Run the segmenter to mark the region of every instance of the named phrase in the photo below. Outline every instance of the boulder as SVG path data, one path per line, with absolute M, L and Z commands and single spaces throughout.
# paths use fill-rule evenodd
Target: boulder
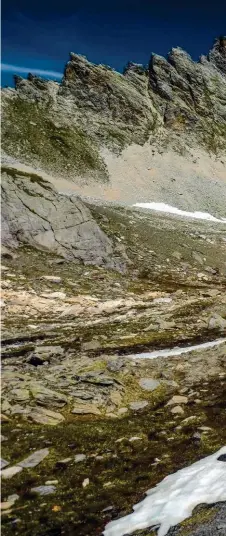
M 72 261 L 77 259 L 85 264 L 104 265 L 109 268 L 121 269 L 124 264 L 114 259 L 112 242 L 99 227 L 93 218 L 89 210 L 78 198 L 61 194 L 47 181 L 38 176 L 24 173 L 6 168 L 2 174 L 2 245 L 7 248 L 16 248 L 21 244 L 25 244 L 54 253 Z M 61 278 L 53 276 L 43 276 L 51 282 L 60 282 Z

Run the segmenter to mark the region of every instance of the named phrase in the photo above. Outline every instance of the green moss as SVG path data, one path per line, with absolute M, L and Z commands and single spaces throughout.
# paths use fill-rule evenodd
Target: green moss
M 226 439 L 224 410 L 216 414 L 215 408 L 225 401 L 225 394 L 220 382 L 213 382 L 206 386 L 207 391 L 206 397 L 210 398 L 213 393 L 217 393 L 217 405 L 204 409 L 197 405 L 190 409 L 186 406 L 185 413 L 195 412 L 207 426 L 213 428 L 209 440 L 197 442 L 191 439 L 197 427 L 194 423 L 186 430 L 177 430 L 177 422 L 173 422 L 168 409 L 162 406 L 162 397 L 146 410 L 138 413 L 130 413 L 129 417 L 116 420 L 109 420 L 84 417 L 79 418 L 69 414 L 66 422 L 56 427 L 45 427 L 13 418 L 9 423 L 3 425 L 2 433 L 9 438 L 2 445 L 2 456 L 14 465 L 30 454 L 31 450 L 48 447 L 50 453 L 40 465 L 33 469 L 25 470 L 8 481 L 2 481 L 2 501 L 10 494 L 17 493 L 20 497 L 9 515 L 3 517 L 3 529 L 6 536 L 14 534 L 13 519 L 20 518 L 16 534 L 26 536 L 60 536 L 62 527 L 66 536 L 94 536 L 101 533 L 105 525 L 112 517 L 125 515 L 131 511 L 132 505 L 141 500 L 146 490 L 154 486 L 170 473 L 174 472 L 213 452 L 222 446 Z M 181 536 L 188 535 L 191 527 L 204 523 L 212 515 L 197 509 L 194 516 L 181 525 Z M 31 494 L 31 488 L 57 478 L 56 493 L 42 498 Z M 73 462 L 74 454 L 83 453 L 88 457 L 84 462 L 77 464 Z M 64 468 L 57 466 L 57 461 L 69 457 L 73 458 Z M 81 484 L 85 478 L 89 478 L 90 484 L 84 489 Z M 129 442 L 132 436 L 142 437 L 139 441 Z M 113 509 L 109 512 L 102 511 L 111 505 Z M 55 505 L 61 508 L 57 511 L 52 510 Z M 156 463 L 154 458 L 159 458 L 160 462 Z M 151 535 L 150 528 L 145 534 Z
M 101 180 L 106 181 L 108 178 L 106 167 L 98 152 L 98 149 L 91 137 L 79 127 L 70 125 L 66 126 L 57 126 L 51 117 L 48 105 L 40 105 L 36 103 L 24 101 L 19 98 L 9 104 L 7 110 L 7 119 L 3 125 L 2 140 L 2 148 L 9 154 L 13 156 L 18 156 L 27 163 L 32 163 L 37 161 L 46 171 L 56 171 L 56 172 L 70 175 L 75 172 L 82 175 L 87 174 L 94 175 Z
M 217 512 L 217 508 L 213 506 L 210 506 L 206 507 L 197 507 L 192 515 L 192 516 L 185 520 L 180 524 L 178 528 L 179 528 L 178 536 L 189 536 L 190 533 L 195 529 L 200 526 L 200 525 L 205 526 L 205 524 L 213 519 Z

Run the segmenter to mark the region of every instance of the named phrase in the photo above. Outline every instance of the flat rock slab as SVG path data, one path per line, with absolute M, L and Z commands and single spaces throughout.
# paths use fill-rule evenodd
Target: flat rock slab
M 38 494 L 42 496 L 51 494 L 55 492 L 56 490 L 56 486 L 52 485 L 42 485 L 37 487 L 31 488 L 31 491 Z
M 150 378 L 141 378 L 139 382 L 140 387 L 145 390 L 149 391 L 153 391 L 154 390 L 160 386 L 160 382 L 157 380 Z
M 178 395 L 174 395 L 170 401 L 169 401 L 167 405 L 182 404 L 187 404 L 188 402 L 188 398 L 186 396 Z
M 45 408 L 41 408 L 37 407 L 37 408 L 32 409 L 29 414 L 28 417 L 35 422 L 46 425 L 54 426 L 65 420 L 64 416 L 57 412 L 52 411 Z
M 137 410 L 142 409 L 148 405 L 148 401 L 135 401 L 130 403 L 130 408 L 133 410 Z
M 37 385 L 32 385 L 32 383 L 30 389 L 31 391 L 33 396 L 40 404 L 45 406 L 46 405 L 51 404 L 55 406 L 63 407 L 67 402 L 67 397 L 63 394 L 44 387 L 45 386 Z
M 101 413 L 97 406 L 90 404 L 76 404 L 71 412 L 71 413 L 76 414 L 88 414 L 101 415 Z
M 1 473 L 1 477 L 4 479 L 9 479 L 11 478 L 18 473 L 22 471 L 22 467 L 18 466 L 13 466 L 2 470 Z
M 44 460 L 45 457 L 48 456 L 49 452 L 49 450 L 48 448 L 44 448 L 33 453 L 28 457 L 26 458 L 21 462 L 18 465 L 23 468 L 31 468 L 35 467 Z

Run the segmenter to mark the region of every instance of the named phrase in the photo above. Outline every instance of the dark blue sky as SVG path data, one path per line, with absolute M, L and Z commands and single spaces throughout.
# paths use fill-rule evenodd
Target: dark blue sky
M 2 9 L 2 63 L 33 69 L 62 72 L 70 51 L 85 54 L 92 62 L 108 64 L 121 71 L 128 60 L 146 64 L 152 51 L 165 56 L 172 46 L 180 46 L 188 51 L 195 60 L 202 53 L 207 53 L 215 37 L 226 32 L 226 2 L 219 0 L 210 3 L 206 0 L 178 0 L 172 2 L 164 0 L 159 1 L 145 0 L 107 0 L 103 1 L 97 0 L 63 0 L 59 2 L 51 0 L 3 0 Z M 2 76 L 2 85 L 12 85 L 12 73 L 3 71 Z

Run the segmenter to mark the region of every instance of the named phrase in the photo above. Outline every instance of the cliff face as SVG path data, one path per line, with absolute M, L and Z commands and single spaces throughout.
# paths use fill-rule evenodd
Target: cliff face
M 92 177 L 101 181 L 108 181 L 108 171 L 99 149 L 104 146 L 118 154 L 127 146 L 133 143 L 140 145 L 157 142 L 159 150 L 169 146 L 177 151 L 183 151 L 185 147 L 193 147 L 197 144 L 209 153 L 217 154 L 225 152 L 226 142 L 226 37 L 218 38 L 207 56 L 201 56 L 199 62 L 194 62 L 188 54 L 179 48 L 172 48 L 166 59 L 153 53 L 148 67 L 129 63 L 121 75 L 105 65 L 93 65 L 84 57 L 71 53 L 70 60 L 66 66 L 64 76 L 60 84 L 30 75 L 26 80 L 16 76 L 15 89 L 2 89 L 3 118 L 3 148 L 8 154 L 18 158 L 23 162 L 39 165 L 46 170 L 65 176 L 65 170 L 72 179 L 76 175 Z

